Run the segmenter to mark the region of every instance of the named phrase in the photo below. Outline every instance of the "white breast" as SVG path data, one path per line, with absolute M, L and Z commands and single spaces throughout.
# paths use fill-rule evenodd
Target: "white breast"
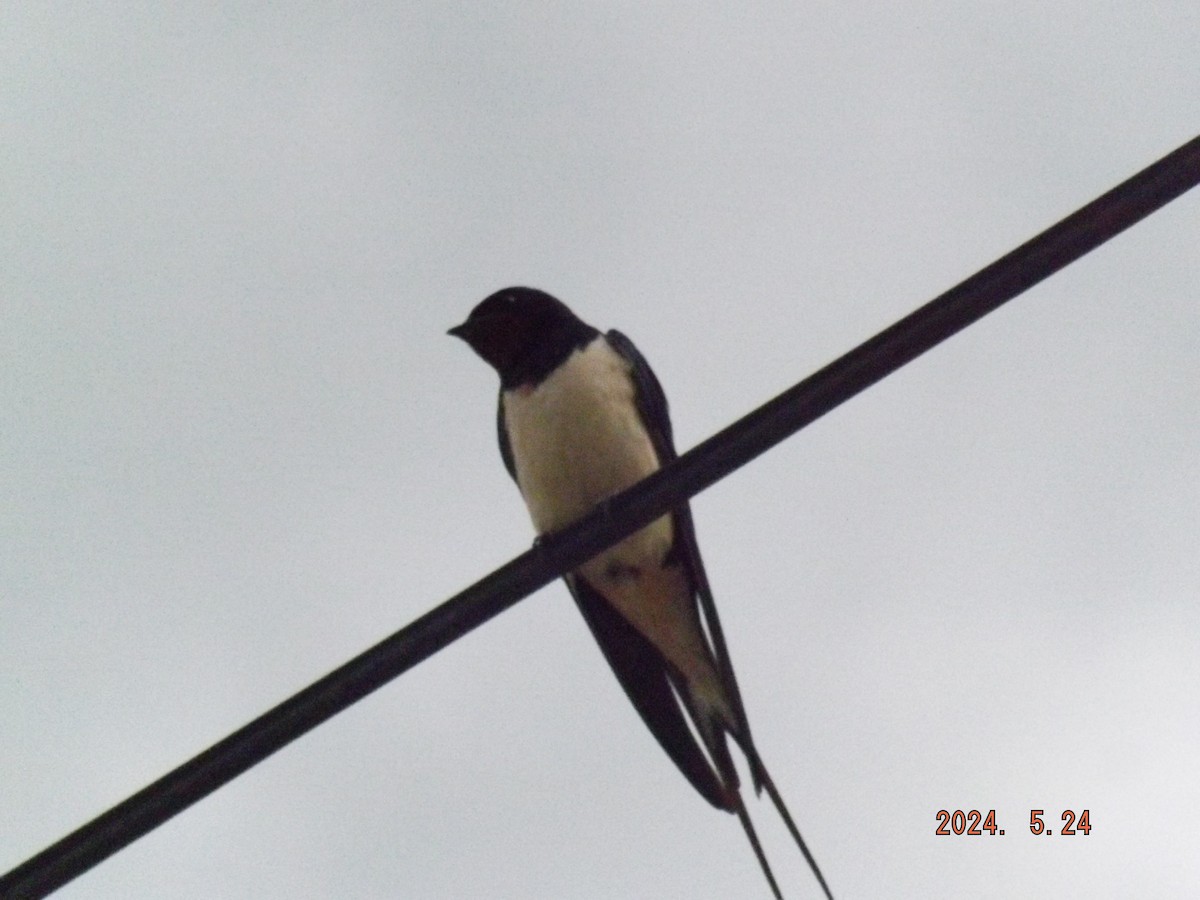
M 511 390 L 503 394 L 506 421 L 518 482 L 537 532 L 542 533 L 557 530 L 581 517 L 600 501 L 628 487 L 659 468 L 658 456 L 637 414 L 628 364 L 600 335 L 586 347 L 577 351 L 534 390 Z M 671 542 L 671 521 L 665 516 L 601 557 L 634 566 L 662 559 Z

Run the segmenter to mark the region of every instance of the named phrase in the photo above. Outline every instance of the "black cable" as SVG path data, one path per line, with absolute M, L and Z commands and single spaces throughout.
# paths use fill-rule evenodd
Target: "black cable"
M 0 898 L 30 900 L 47 895 L 342 710 L 510 606 L 743 465 L 867 387 L 1200 183 L 1200 138 L 1196 138 L 709 439 L 588 516 L 546 540 L 49 847 L 0 878 Z

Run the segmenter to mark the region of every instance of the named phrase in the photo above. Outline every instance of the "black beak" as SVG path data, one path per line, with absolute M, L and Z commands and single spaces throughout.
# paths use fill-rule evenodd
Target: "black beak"
M 464 323 L 451 328 L 447 332 L 447 334 L 467 341 L 468 330 L 468 323 Z

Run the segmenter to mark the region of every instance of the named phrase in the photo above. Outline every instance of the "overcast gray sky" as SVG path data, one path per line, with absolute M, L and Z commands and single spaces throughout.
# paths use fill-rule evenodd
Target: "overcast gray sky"
M 681 449 L 692 445 L 1198 133 L 1200 6 L 1157 4 L 392 4 L 388 5 L 6 4 L 0 15 L 0 411 L 0 870 L 6 870 L 528 547 L 532 529 L 494 446 L 495 375 L 445 331 L 489 292 L 515 282 L 551 290 L 591 323 L 632 335 L 667 386 Z M 1182 199 L 696 498 L 698 530 L 757 741 L 838 897 L 1185 897 L 1200 892 L 1200 605 L 1200 193 Z M 680 777 L 629 706 L 561 585 L 555 583 L 61 890 L 69 898 L 754 898 L 768 895 L 735 819 L 710 809 Z M 816 887 L 766 802 L 750 804 L 788 898 L 816 897 Z M 940 809 L 995 809 L 1004 837 L 935 837 Z M 1090 809 L 1091 835 L 1059 836 L 1062 810 Z M 1035 807 L 1055 835 L 1028 833 Z

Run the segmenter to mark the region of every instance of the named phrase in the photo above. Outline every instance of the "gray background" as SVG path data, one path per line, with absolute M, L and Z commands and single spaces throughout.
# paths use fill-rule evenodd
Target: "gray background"
M 668 389 L 680 447 L 687 448 L 1194 135 L 1200 122 L 1196 3 L 1170 4 L 570 4 L 330 6 L 6 4 L 0 15 L 0 366 L 0 869 L 7 869 L 529 546 L 531 526 L 494 448 L 494 374 L 444 332 L 490 291 L 517 282 L 553 291 L 591 322 L 633 335 Z M 1189 896 L 1199 891 L 1200 522 L 1200 195 L 1190 195 L 839 410 L 694 501 L 700 537 L 759 745 L 839 897 Z M 630 709 L 561 585 L 555 584 L 382 690 L 61 891 L 74 898 L 724 898 L 768 895 L 736 822 L 695 797 Z M 815 897 L 811 878 L 766 803 L 751 803 L 788 897 Z M 935 837 L 937 809 L 995 809 L 1005 837 Z M 1091 836 L 1059 837 L 1061 810 L 1090 808 Z M 1029 835 L 1030 809 L 1043 807 L 1054 837 Z

